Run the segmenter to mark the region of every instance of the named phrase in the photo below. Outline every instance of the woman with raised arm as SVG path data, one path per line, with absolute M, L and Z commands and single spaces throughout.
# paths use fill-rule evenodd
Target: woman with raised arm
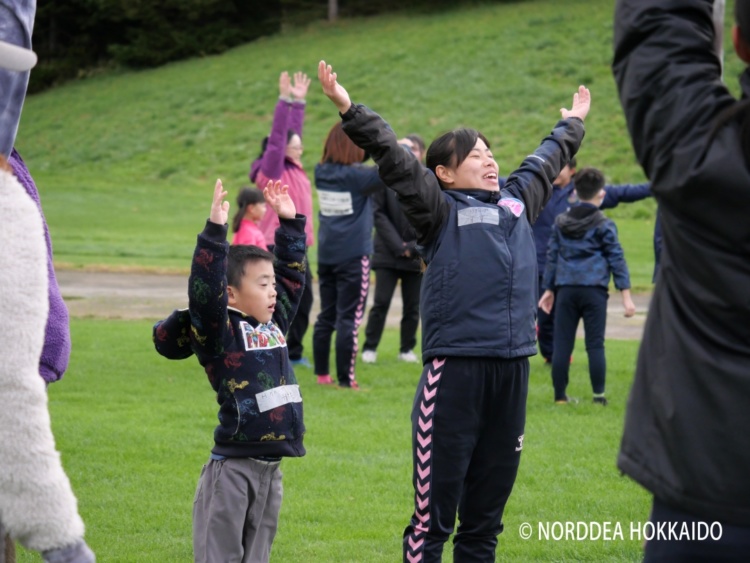
M 325 94 L 334 102 L 342 117 L 344 131 L 377 162 L 382 181 L 394 191 L 411 225 L 415 228 L 426 266 L 421 296 L 423 369 L 412 410 L 413 481 L 416 507 L 403 536 L 404 561 L 441 561 L 444 543 L 452 532 L 458 511 L 459 525 L 454 540 L 454 561 L 494 561 L 498 534 L 502 531 L 502 514 L 515 480 L 523 444 L 530 355 L 535 354 L 536 260 L 531 225 L 550 196 L 553 179 L 577 151 L 584 134 L 583 121 L 590 107 L 590 93 L 582 86 L 574 96 L 572 110 L 561 109 L 563 119 L 514 173 L 510 174 L 503 190 L 498 190 L 498 167 L 485 137 L 474 129 L 456 129 L 437 138 L 427 150 L 426 170 L 410 152 L 401 147 L 391 127 L 378 115 L 365 106 L 353 104 L 330 66 L 321 61 L 317 72 Z
M 645 548 L 645 561 L 747 561 L 750 550 L 750 303 L 750 219 L 750 69 L 741 75 L 742 100 L 738 102 L 722 82 L 722 46 L 724 2 L 708 0 L 619 0 L 615 12 L 613 69 L 635 153 L 651 183 L 651 190 L 658 201 L 662 238 L 661 263 L 639 353 L 617 466 L 653 494 L 652 522 L 661 529 L 667 524 L 678 533 L 654 538 Z M 750 0 L 735 0 L 735 25 L 731 31 L 735 50 L 741 61 L 750 65 Z M 707 541 L 695 541 L 695 530 L 709 523 L 713 534 Z
M 311 81 L 305 73 L 295 72 L 292 77 L 285 71 L 279 75 L 279 98 L 275 108 L 270 135 L 263 140 L 260 155 L 252 163 L 249 175 L 250 179 L 262 191 L 269 181 L 278 181 L 289 187 L 289 194 L 299 212 L 308 218 L 305 228 L 307 251 L 314 243 L 312 188 L 302 164 L 303 145 L 302 138 L 307 92 Z M 303 355 L 303 339 L 309 325 L 309 317 L 313 302 L 312 277 L 309 268 L 306 273 L 305 292 L 287 336 L 290 360 L 294 366 L 310 367 L 309 361 Z M 275 232 L 280 223 L 278 215 L 269 208 L 258 224 L 264 234 L 269 251 L 273 249 Z

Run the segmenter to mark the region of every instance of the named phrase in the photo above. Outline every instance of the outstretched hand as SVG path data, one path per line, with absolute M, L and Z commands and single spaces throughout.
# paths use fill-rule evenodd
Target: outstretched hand
M 311 80 L 305 73 L 301 72 L 296 72 L 294 75 L 294 83 L 291 89 L 291 93 L 294 97 L 296 99 L 301 101 L 305 99 Z
M 213 223 L 224 226 L 227 222 L 230 203 L 223 200 L 227 195 L 227 191 L 224 191 L 222 183 L 220 179 L 217 179 L 214 190 L 213 200 L 209 220 Z
M 296 207 L 288 193 L 288 185 L 282 185 L 280 181 L 274 182 L 270 179 L 263 192 L 266 203 L 275 211 L 280 218 L 287 219 L 293 219 L 296 215 Z
M 287 71 L 283 71 L 280 75 L 279 80 L 279 93 L 280 97 L 287 98 L 291 98 L 292 94 L 292 87 L 289 75 Z
M 591 99 L 590 91 L 585 87 L 581 85 L 573 96 L 573 103 L 570 110 L 563 108 L 560 111 L 563 119 L 567 119 L 571 117 L 577 117 L 584 121 L 590 109 Z
M 337 75 L 330 65 L 326 65 L 325 61 L 321 60 L 318 67 L 318 77 L 324 93 L 336 106 L 341 114 L 346 113 L 352 105 L 348 92 L 337 81 Z

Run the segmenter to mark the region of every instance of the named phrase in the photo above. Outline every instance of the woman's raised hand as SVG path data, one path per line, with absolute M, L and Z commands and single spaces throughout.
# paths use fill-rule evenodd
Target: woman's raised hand
M 285 98 L 291 98 L 292 90 L 291 83 L 289 75 L 287 71 L 283 71 L 280 75 L 279 80 L 279 91 L 280 97 Z
M 573 97 L 573 103 L 570 110 L 563 108 L 560 109 L 563 120 L 572 117 L 577 117 L 584 120 L 589 111 L 591 102 L 591 95 L 589 90 L 585 87 L 581 85 Z
M 337 75 L 333 70 L 331 66 L 326 64 L 325 61 L 321 60 L 318 67 L 318 77 L 324 93 L 336 106 L 341 114 L 346 113 L 352 105 L 349 95 L 345 89 L 337 81 Z
M 293 85 L 291 88 L 291 93 L 295 99 L 302 101 L 305 99 L 311 81 L 305 73 L 301 72 L 295 72 L 293 79 Z

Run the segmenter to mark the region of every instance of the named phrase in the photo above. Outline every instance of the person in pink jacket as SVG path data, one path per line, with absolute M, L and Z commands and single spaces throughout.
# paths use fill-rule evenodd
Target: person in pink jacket
M 313 208 L 311 184 L 303 168 L 301 160 L 303 151 L 302 134 L 305 106 L 305 98 L 311 81 L 303 72 L 296 72 L 292 79 L 285 70 L 279 77 L 279 100 L 276 106 L 270 135 L 263 140 L 261 155 L 252 163 L 249 175 L 251 181 L 261 188 L 265 186 L 269 180 L 278 181 L 289 187 L 288 192 L 299 213 L 309 217 L 305 227 L 307 251 L 314 243 Z M 298 366 L 311 367 L 309 361 L 302 356 L 303 348 L 302 341 L 309 325 L 309 317 L 313 301 L 311 270 L 307 268 L 305 290 L 296 316 L 291 325 L 287 337 L 289 356 L 293 365 Z M 264 234 L 269 251 L 273 248 L 275 231 L 279 225 L 278 215 L 270 208 L 258 225 Z
M 232 223 L 232 230 L 234 234 L 230 245 L 255 245 L 267 251 L 266 240 L 263 231 L 259 228 L 258 223 L 262 220 L 266 213 L 267 209 L 263 193 L 259 189 L 246 187 L 241 189 L 237 197 L 237 204 L 238 208 L 234 216 Z

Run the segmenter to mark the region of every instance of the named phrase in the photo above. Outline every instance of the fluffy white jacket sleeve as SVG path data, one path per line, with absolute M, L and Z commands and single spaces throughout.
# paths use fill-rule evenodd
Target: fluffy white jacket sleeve
M 77 502 L 56 450 L 49 417 L 45 384 L 38 371 L 48 311 L 46 250 L 42 222 L 38 209 L 14 176 L 0 165 L 0 351 L 3 355 L 0 359 L 0 519 L 10 536 L 28 548 L 41 552 L 63 548 L 82 542 L 84 525 L 78 513 Z

